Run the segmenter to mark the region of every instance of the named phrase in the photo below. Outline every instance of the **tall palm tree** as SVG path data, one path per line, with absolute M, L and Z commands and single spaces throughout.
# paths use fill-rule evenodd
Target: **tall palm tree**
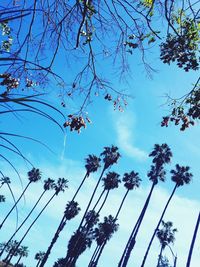
M 121 210 L 125 200 L 129 192 L 134 189 L 139 187 L 140 186 L 141 178 L 140 178 L 138 173 L 133 171 L 129 172 L 131 173 L 124 173 L 123 179 L 122 179 L 124 183 L 124 187 L 127 189 L 125 194 L 121 202 L 115 217 L 115 219 L 116 221 Z
M 8 189 L 10 192 L 14 202 L 14 204 L 16 204 L 16 200 L 14 194 L 10 185 L 11 182 L 9 177 L 5 176 L 4 175 L 1 171 L 0 172 L 2 175 L 3 176 L 0 180 L 1 184 L 0 188 L 5 184 L 7 185 Z M 18 212 L 17 205 L 15 206 L 16 212 L 16 227 L 17 229 L 18 221 Z M 2 202 L 1 199 L 0 197 L 0 202 Z M 4 200 L 5 202 L 5 199 Z
M 106 169 L 110 168 L 112 165 L 117 163 L 121 155 L 120 154 L 118 151 L 118 147 L 116 147 L 112 145 L 111 147 L 104 147 L 104 151 L 100 154 L 103 158 L 104 166 L 100 176 L 97 182 L 90 199 L 87 206 L 84 214 L 80 223 L 79 227 L 81 227 L 83 223 L 85 217 L 89 209 L 95 194 L 102 178 Z
M 106 244 L 111 238 L 115 231 L 116 232 L 118 229 L 119 224 L 116 224 L 116 219 L 111 215 L 107 216 L 109 217 L 104 217 L 104 221 L 103 223 L 99 223 L 97 228 L 95 228 L 94 232 L 95 238 L 97 245 L 95 251 L 91 260 L 88 266 L 90 267 L 94 267 L 97 266 L 99 259 L 102 253 L 103 249 Z
M 101 193 L 99 198 L 94 206 L 92 210 L 90 210 L 90 215 L 94 211 L 96 207 L 104 193 L 104 192 L 108 191 L 107 192 L 105 195 L 104 199 L 101 204 L 101 205 L 98 210 L 95 214 L 96 217 L 99 216 L 100 212 L 105 204 L 108 197 L 110 191 L 118 187 L 121 180 L 119 179 L 120 175 L 115 172 L 108 172 L 106 176 L 102 178 L 103 184 L 103 188 L 102 193 Z M 88 213 L 87 215 L 86 213 L 87 220 L 85 220 L 85 224 L 82 225 L 82 234 L 83 232 L 86 236 L 87 238 L 87 234 L 91 231 L 93 226 L 94 226 L 93 222 L 94 220 L 92 215 L 89 219 Z M 76 250 L 80 249 L 81 250 L 83 245 L 81 244 L 81 240 L 76 239 L 78 240 L 77 241 L 78 245 L 75 244 L 76 248 Z M 73 259 L 73 263 L 74 265 L 78 258 L 80 256 L 79 251 L 77 251 L 76 258 Z M 66 262 L 68 262 L 67 255 L 66 257 Z M 82 240 L 84 243 L 86 239 L 82 239 Z M 92 220 L 92 223 L 89 221 Z M 69 260 L 72 261 L 72 259 Z M 83 230 L 84 228 L 84 232 Z
M 8 252 L 8 253 L 6 257 L 3 261 L 7 264 L 10 262 L 11 258 L 12 257 L 14 256 L 18 256 L 19 252 L 19 245 L 18 247 L 19 242 L 16 240 L 12 240 L 6 248 L 6 252 Z
M 86 173 L 84 177 L 74 195 L 71 200 L 71 202 L 72 204 L 76 197 L 83 185 L 87 177 L 89 177 L 90 174 L 97 171 L 100 167 L 100 163 L 101 159 L 94 155 L 90 155 L 85 159 L 86 165 L 85 163 Z M 57 229 L 45 254 L 39 266 L 42 267 L 43 267 L 47 260 L 50 254 L 53 247 L 57 241 L 58 238 L 60 233 L 64 228 L 66 224 L 67 220 L 66 215 L 68 212 L 69 206 L 66 206 L 66 208 L 64 212 L 64 214 Z
M 124 187 L 127 189 L 123 198 L 116 213 L 114 222 L 118 221 L 117 220 L 123 205 L 127 196 L 130 191 L 134 189 L 139 187 L 140 185 L 141 180 L 137 172 L 132 171 L 129 173 L 125 173 L 123 177 Z M 108 241 L 105 240 L 101 247 L 101 248 L 97 245 L 95 250 L 90 260 L 89 266 L 94 263 L 96 255 L 98 255 L 98 251 L 102 250 L 101 251 L 101 253 L 98 257 L 98 259 L 99 259 L 102 253 L 103 249 Z
M 140 228 L 142 222 L 150 201 L 153 191 L 159 180 L 163 182 L 165 181 L 165 176 L 166 172 L 164 168 L 164 165 L 169 163 L 171 159 L 172 155 L 171 151 L 168 145 L 164 144 L 160 145 L 156 144 L 155 143 L 153 151 L 149 154 L 149 156 L 154 158 L 152 159 L 153 165 L 151 165 L 151 169 L 147 175 L 148 176 L 150 181 L 152 181 L 152 185 L 142 210 L 134 226 L 124 250 L 119 263 L 117 267 L 123 267 L 127 266 L 128 261 L 130 257 L 132 251 L 134 247 L 136 242 L 136 238 Z
M 185 184 L 189 184 L 191 180 L 193 175 L 189 172 L 190 168 L 187 166 L 181 166 L 177 164 L 176 163 L 175 170 L 171 170 L 171 174 L 172 174 L 171 178 L 174 183 L 175 181 L 175 185 L 169 198 L 164 208 L 157 225 L 151 238 L 146 251 L 141 267 L 143 267 L 145 263 L 153 241 L 155 237 L 157 231 L 162 221 L 169 204 L 177 189 Z
M 13 210 L 24 195 L 29 186 L 34 182 L 36 182 L 40 180 L 41 178 L 41 173 L 39 169 L 33 168 L 32 170 L 28 172 L 28 178 L 29 182 L 28 183 L 24 189 L 22 193 L 11 209 L 5 217 L 1 224 L 0 225 L 0 229 L 1 229 L 3 225 Z
M 45 252 L 41 251 L 40 251 L 36 253 L 34 259 L 37 260 L 37 264 L 36 267 L 38 267 L 43 258 L 45 254 Z
M 28 228 L 27 230 L 19 242 L 16 248 L 16 251 L 21 244 L 33 226 L 38 219 L 44 211 L 49 204 L 54 198 L 56 196 L 61 192 L 64 192 L 68 187 L 68 180 L 67 180 L 64 178 L 58 178 L 57 182 L 54 186 L 55 192 L 50 198 L 39 213 Z M 10 260 L 12 259 L 12 255 L 11 254 Z
M 55 185 L 55 181 L 53 179 L 49 178 L 48 179 L 44 181 L 43 189 L 44 189 L 42 193 L 41 194 L 33 207 L 26 217 L 15 231 L 9 239 L 5 245 L 4 249 L 0 252 L 0 258 L 3 253 L 6 247 L 9 243 L 14 237 L 17 233 L 22 227 L 31 215 L 38 204 L 46 192 L 51 189 L 54 189 Z
M 19 264 L 22 257 L 28 257 L 28 251 L 29 253 L 28 248 L 27 246 L 20 246 L 18 251 L 19 257 L 19 258 L 16 263 L 15 265 L 18 265 Z
M 190 248 L 187 261 L 186 266 L 187 267 L 191 266 L 190 265 L 191 260 L 192 256 L 192 254 L 196 238 L 198 231 L 198 230 L 200 223 L 200 211 L 199 213 L 196 224 L 192 240 L 190 247 Z
M 167 246 L 171 244 L 174 244 L 175 238 L 175 234 L 177 231 L 177 229 L 176 228 L 172 229 L 173 225 L 173 223 L 169 221 L 165 223 L 166 222 L 162 221 L 162 227 L 161 229 L 157 229 L 156 236 L 158 237 L 161 247 L 158 259 L 157 266 L 158 267 L 160 266 L 160 262 L 162 258 L 162 255 L 163 251 L 166 247 Z

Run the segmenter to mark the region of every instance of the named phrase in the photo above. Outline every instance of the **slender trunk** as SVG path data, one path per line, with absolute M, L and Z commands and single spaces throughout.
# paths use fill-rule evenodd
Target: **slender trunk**
M 116 221 L 118 217 L 123 205 L 126 198 L 130 190 L 128 189 L 125 194 L 121 202 L 117 212 L 115 216 L 115 221 Z
M 102 245 L 103 245 L 102 249 L 101 250 L 101 246 L 97 252 L 96 251 L 96 250 L 95 250 L 88 266 L 89 267 L 93 267 L 93 265 L 90 265 L 93 263 L 94 265 L 94 261 L 96 265 L 97 264 L 99 259 L 102 254 L 104 248 L 106 244 L 106 241 L 104 241 Z M 114 220 L 116 221 L 118 217 L 123 205 L 126 198 L 130 190 L 128 189 L 125 194 L 122 200 L 115 216 L 115 219 Z M 97 248 L 96 249 L 99 247 L 97 245 Z M 96 260 L 94 259 L 97 258 Z
M 15 197 L 11 188 L 9 184 L 10 183 L 6 183 L 7 186 L 11 194 L 14 201 L 14 204 L 16 204 L 15 206 L 16 214 L 16 230 L 18 226 L 18 210 L 15 198 Z
M 22 257 L 22 256 L 21 254 L 18 260 L 15 265 L 19 264 L 20 261 Z
M 41 261 L 40 259 L 39 259 L 36 265 L 36 267 L 38 267 Z
M 82 225 L 86 215 L 90 207 L 90 206 L 95 194 L 101 180 L 104 173 L 106 169 L 105 166 L 104 167 L 100 176 L 94 189 L 91 197 L 87 206 L 84 214 L 81 221 L 79 226 L 78 228 L 79 230 Z
M 91 267 L 96 267 L 98 263 L 99 259 L 101 256 L 101 255 L 106 243 L 103 243 L 100 247 L 99 251 L 98 252 L 96 259 Z
M 145 255 L 143 259 L 143 261 L 141 265 L 141 267 L 144 267 L 144 265 L 146 261 L 146 259 L 150 250 L 152 243 L 156 235 L 157 230 L 158 230 L 160 225 L 162 221 L 166 211 L 171 200 L 173 196 L 174 195 L 177 188 L 177 184 L 176 184 L 167 202 L 163 211 L 156 227 L 150 241 L 146 251 Z
M 196 224 L 192 240 L 189 251 L 188 258 L 187 260 L 186 267 L 189 267 L 190 265 L 191 260 L 194 246 L 196 238 L 198 232 L 198 228 L 200 224 L 200 213 L 199 213 Z
M 136 241 L 135 240 L 136 237 L 143 219 L 149 204 L 150 199 L 154 189 L 155 185 L 155 183 L 153 183 L 149 193 L 142 210 L 134 227 L 132 231 L 128 241 L 124 250 L 122 256 L 118 265 L 118 267 L 126 267 L 132 250 L 134 246 Z
M 99 214 L 103 207 L 104 206 L 109 194 L 110 190 L 108 190 L 102 203 L 97 213 L 98 214 Z M 78 258 L 80 255 L 79 253 L 81 246 L 79 246 L 77 251 L 77 255 L 79 256 L 74 257 L 73 260 L 73 264 L 75 264 L 78 259 Z M 83 227 L 87 228 L 86 229 L 86 231 L 85 235 L 87 235 L 88 231 L 89 233 L 90 227 L 88 227 L 87 222 Z M 76 244 L 78 244 L 79 240 L 77 240 Z M 104 189 L 102 193 L 104 193 L 105 191 Z M 101 193 L 100 197 L 101 199 L 102 195 Z M 96 202 L 99 202 L 99 198 L 98 201 Z M 74 265 L 69 265 L 72 266 Z
M 155 267 L 159 267 L 162 256 L 163 248 L 163 246 L 161 246 L 160 252 L 158 258 L 157 266 Z
M 43 267 L 45 264 L 50 254 L 53 247 L 57 241 L 60 233 L 63 229 L 66 223 L 65 214 L 64 214 L 56 231 L 46 252 L 43 258 L 40 263 L 39 267 Z M 71 198 L 71 202 L 72 200 L 73 202 L 79 192 L 87 177 L 89 177 L 89 173 L 87 171 L 86 173 L 78 188 L 75 193 L 72 199 Z
M 16 230 L 4 246 L 4 247 L 1 252 L 0 254 L 0 258 L 1 257 L 6 248 L 10 242 L 14 237 L 16 234 L 21 228 L 28 219 L 36 207 L 46 191 L 47 190 L 44 190 L 33 207 L 27 216 Z
M 3 225 L 9 216 L 12 212 L 13 210 L 21 199 L 28 188 L 31 183 L 32 182 L 29 182 L 18 199 L 11 209 L 6 216 L 0 225 L 0 229 L 1 229 Z
M 95 210 L 95 209 L 99 203 L 101 199 L 105 192 L 105 189 L 103 189 L 103 190 L 95 204 L 93 208 L 91 209 L 94 210 Z
M 101 246 L 97 245 L 93 253 L 89 263 L 88 266 L 88 267 L 92 267 L 95 260 L 96 255 L 98 255 L 98 250 L 99 252 L 100 247 Z
M 10 260 L 11 260 L 14 254 L 17 250 L 18 248 L 21 244 L 29 232 L 30 230 L 38 219 L 49 204 L 56 195 L 57 193 L 55 192 L 45 205 L 34 220 L 29 227 L 22 238 L 19 242 L 12 254 Z

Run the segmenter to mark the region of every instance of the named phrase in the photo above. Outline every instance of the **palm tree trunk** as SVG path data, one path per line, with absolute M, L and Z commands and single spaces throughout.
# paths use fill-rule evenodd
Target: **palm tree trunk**
M 89 263 L 88 266 L 88 267 L 92 267 L 95 260 L 96 255 L 98 255 L 98 250 L 99 252 L 100 247 L 101 246 L 97 245 L 93 253 Z
M 100 252 L 100 256 L 99 254 L 99 250 L 97 250 L 98 246 L 96 248 L 93 254 L 89 264 L 88 267 L 93 267 L 92 263 L 96 262 L 95 263 L 97 264 L 99 259 L 102 254 L 104 248 L 106 244 L 106 241 L 104 241 L 102 249 L 100 248 L 102 247 L 98 248 L 102 250 Z M 122 200 L 115 216 L 115 221 L 116 221 L 118 217 L 123 205 L 126 198 L 130 190 L 128 189 L 125 194 Z M 97 257 L 98 260 L 93 260 Z
M 157 267 L 159 267 L 160 262 L 162 257 L 163 247 L 162 245 L 160 251 L 158 258 Z
M 22 256 L 21 254 L 15 265 L 19 264 L 20 261 L 22 257 Z
M 121 202 L 117 212 L 115 216 L 115 221 L 116 221 L 118 217 L 123 205 L 126 198 L 130 190 L 128 189 L 125 194 Z
M 98 263 L 100 257 L 104 248 L 106 243 L 103 243 L 100 247 L 100 248 L 97 255 L 96 259 L 91 267 L 96 267 Z
M 194 246 L 196 238 L 198 232 L 198 228 L 200 224 L 200 211 L 199 213 L 196 224 L 192 240 L 190 247 L 190 248 L 187 261 L 186 266 L 187 267 L 191 266 L 190 265 L 191 260 Z
M 0 254 L 0 258 L 1 257 L 4 251 L 8 245 L 11 240 L 13 239 L 16 234 L 21 228 L 30 216 L 36 207 L 46 191 L 47 190 L 44 190 L 33 207 L 27 216 L 16 230 L 4 246 L 4 247 L 1 252 Z
M 43 258 L 40 263 L 39 267 L 43 267 L 45 264 L 50 254 L 53 247 L 57 241 L 58 238 L 61 231 L 63 230 L 66 223 L 65 214 L 64 214 L 56 231 L 46 252 Z M 73 202 L 79 192 L 87 177 L 89 177 L 89 173 L 87 171 L 86 173 L 78 188 L 75 193 L 72 199 L 71 198 L 71 202 L 72 200 Z
M 143 259 L 143 261 L 141 265 L 141 267 L 144 267 L 144 265 L 146 261 L 146 259 L 150 250 L 152 243 L 155 237 L 156 233 L 159 228 L 160 225 L 162 221 L 166 211 L 171 200 L 173 196 L 174 195 L 177 188 L 177 184 L 176 184 L 167 202 L 163 211 L 156 227 L 150 241 L 146 251 L 145 255 Z
M 36 265 L 36 267 L 38 267 L 41 261 L 40 259 L 39 259 Z
M 99 214 L 103 207 L 104 206 L 109 194 L 110 190 L 108 190 L 102 203 L 97 213 L 98 214 Z M 87 235 L 88 231 L 89 233 L 90 227 L 86 226 L 88 225 L 86 224 L 83 226 L 86 228 L 86 232 L 85 235 Z M 78 257 L 74 257 L 76 258 L 73 258 L 73 264 L 75 264 L 78 259 Z M 100 196 L 100 198 L 102 197 L 102 193 L 106 192 L 105 191 L 104 189 Z M 77 252 L 77 255 L 81 256 L 79 254 L 79 249 Z M 98 203 L 100 199 L 98 199 L 97 201 Z M 96 208 L 96 204 L 97 204 L 96 202 L 95 206 Z M 79 240 L 76 241 L 79 242 Z M 74 265 L 69 265 L 72 266 Z
M 118 265 L 118 267 L 126 267 L 132 250 L 136 242 L 135 239 L 139 230 L 140 226 L 142 222 L 147 209 L 149 204 L 150 199 L 152 195 L 155 185 L 155 183 L 153 183 L 151 188 L 144 205 L 142 210 L 134 227 L 128 241 L 124 250 L 122 256 Z
M 30 181 L 25 188 L 20 196 L 16 202 L 8 213 L 0 225 L 0 229 L 1 229 L 3 225 L 13 210 L 21 199 L 28 188 L 31 183 Z
M 98 180 L 96 185 L 94 189 L 91 197 L 87 206 L 84 214 L 81 221 L 79 226 L 78 228 L 79 230 L 82 225 L 86 215 L 90 207 L 90 206 L 95 194 L 101 180 L 104 173 L 106 169 L 105 166 L 104 167 Z
M 11 260 L 14 254 L 17 250 L 18 248 L 21 244 L 29 232 L 32 227 L 38 219 L 49 204 L 52 200 L 57 194 L 57 192 L 55 192 L 45 205 L 34 220 L 29 227 L 22 238 L 21 239 L 15 249 L 12 253 L 10 260 Z

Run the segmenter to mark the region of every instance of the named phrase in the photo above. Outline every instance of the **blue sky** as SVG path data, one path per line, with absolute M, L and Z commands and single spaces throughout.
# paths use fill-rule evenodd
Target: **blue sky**
M 127 82 L 121 81 L 115 66 L 105 66 L 103 61 L 99 66 L 103 76 L 109 75 L 114 88 L 125 88 L 134 98 L 128 100 L 128 106 L 124 112 L 114 111 L 112 105 L 99 97 L 95 97 L 88 109 L 89 116 L 93 122 L 79 134 L 65 130 L 65 134 L 51 122 L 43 118 L 38 117 L 32 114 L 23 114 L 18 120 L 13 116 L 5 115 L 1 120 L 2 131 L 8 131 L 29 136 L 40 140 L 50 147 L 53 153 L 41 145 L 31 141 L 13 139 L 35 166 L 41 169 L 44 179 L 49 176 L 53 178 L 64 177 L 69 180 L 69 190 L 53 202 L 39 222 L 32 230 L 31 236 L 24 241 L 24 245 L 29 245 L 31 251 L 29 259 L 24 261 L 28 267 L 34 266 L 33 257 L 38 250 L 45 250 L 58 224 L 66 203 L 72 195 L 84 174 L 84 158 L 89 154 L 99 155 L 104 147 L 113 144 L 119 147 L 122 156 L 119 163 L 111 169 L 122 174 L 134 170 L 138 172 L 143 180 L 140 189 L 130 193 L 119 220 L 120 227 L 118 232 L 109 243 L 100 262 L 101 267 L 114 267 L 118 261 L 123 247 L 126 243 L 133 224 L 137 217 L 147 195 L 150 185 L 146 175 L 151 163 L 148 156 L 155 143 L 166 143 L 171 147 L 174 157 L 168 171 L 177 163 L 181 165 L 189 165 L 194 176 L 191 184 L 179 189 L 164 219 L 173 221 L 174 225 L 178 230 L 174 251 L 178 256 L 178 267 L 184 266 L 191 241 L 191 237 L 200 207 L 199 192 L 200 185 L 199 174 L 199 160 L 200 156 L 199 145 L 200 128 L 198 124 L 182 133 L 177 127 L 171 125 L 167 128 L 161 128 L 160 123 L 162 116 L 168 114 L 169 107 L 165 103 L 167 94 L 178 97 L 189 91 L 193 83 L 197 78 L 197 73 L 186 73 L 173 66 L 166 66 L 160 63 L 157 52 L 153 51 L 149 56 L 150 62 L 158 72 L 153 74 L 152 78 L 148 77 L 140 61 L 137 52 L 130 59 L 131 75 L 127 78 Z M 148 241 L 155 226 L 159 215 L 173 187 L 168 174 L 166 183 L 158 186 L 153 197 L 136 245 L 136 249 L 128 266 L 139 266 Z M 76 218 L 63 233 L 47 265 L 50 267 L 57 258 L 65 255 L 66 251 L 67 241 L 71 233 L 75 230 L 80 218 Z M 26 202 L 19 205 L 19 215 L 21 220 L 26 212 L 33 204 L 41 189 L 41 183 L 30 188 L 26 196 Z M 5 162 L 1 161 L 1 168 L 12 181 L 12 187 L 17 197 L 22 189 L 17 176 L 12 171 Z M 103 215 L 108 215 L 118 204 L 125 190 L 121 188 L 111 194 L 110 201 L 103 211 Z M 93 175 L 88 181 L 78 198 L 82 206 L 86 205 L 88 195 L 94 186 L 97 175 Z M 69 114 L 77 105 L 75 100 L 70 103 L 73 107 L 62 108 L 59 104 L 57 97 L 58 93 L 54 91 L 51 96 L 45 96 L 50 103 L 60 108 L 65 115 Z M 26 174 L 30 167 L 24 165 L 23 161 L 8 153 L 10 160 L 19 168 L 24 187 L 26 183 Z M 5 226 L 6 230 L 2 235 L 2 240 L 6 239 L 15 228 L 15 212 Z M 156 240 L 148 260 L 148 266 L 155 266 L 159 249 L 159 245 Z M 200 235 L 197 240 L 191 267 L 199 267 L 199 256 L 197 252 L 200 245 Z M 77 267 L 86 267 L 94 246 L 90 251 L 84 254 L 77 263 Z M 71 79 L 66 65 L 55 67 L 63 73 L 64 78 Z M 6 214 L 13 200 L 6 191 L 7 202 L 1 214 Z M 62 124 L 62 118 L 52 111 L 52 115 Z M 72 68 L 82 62 L 73 62 Z M 170 260 L 170 251 L 165 251 Z M 40 207 L 45 203 L 46 196 Z M 51 90 L 55 89 L 52 84 Z

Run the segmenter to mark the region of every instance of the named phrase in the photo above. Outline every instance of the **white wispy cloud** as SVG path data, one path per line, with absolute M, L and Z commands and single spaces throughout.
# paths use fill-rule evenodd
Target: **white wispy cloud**
M 126 112 L 122 114 L 117 113 L 117 114 L 113 112 L 112 115 L 115 129 L 117 136 L 117 140 L 116 142 L 120 149 L 128 156 L 135 159 L 142 161 L 147 159 L 148 155 L 145 151 L 135 145 L 134 135 L 135 129 L 135 119 L 134 114 L 130 112 Z

